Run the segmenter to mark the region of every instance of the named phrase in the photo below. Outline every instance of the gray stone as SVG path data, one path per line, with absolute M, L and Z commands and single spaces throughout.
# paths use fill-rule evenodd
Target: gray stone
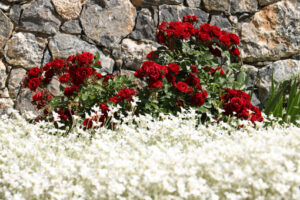
M 25 3 L 30 1 L 32 0 L 4 0 L 10 3 Z
M 10 7 L 10 6 L 4 3 L 0 2 L 0 9 L 2 9 L 4 11 L 8 11 Z
M 226 17 L 224 17 L 217 15 L 213 15 L 211 18 L 210 24 L 212 25 L 216 25 L 222 29 L 228 31 L 232 31 L 232 27 L 230 22 L 229 21 Z
M 258 0 L 260 6 L 265 6 L 269 5 L 273 3 L 275 3 L 281 0 Z
M 291 78 L 300 74 L 300 61 L 298 60 L 286 59 L 288 60 L 283 60 L 277 61 L 263 68 L 258 71 L 258 80 L 256 85 L 259 89 L 259 97 L 262 103 L 266 102 L 266 101 L 269 96 L 271 86 L 271 82 L 272 74 L 273 72 L 273 78 L 276 84 L 277 83 L 291 79 Z
M 155 23 L 152 18 L 151 13 L 148 9 L 144 8 L 142 10 L 138 12 L 137 17 L 135 28 L 133 32 L 130 35 L 131 38 L 138 40 L 144 39 L 155 40 L 156 32 L 156 28 Z
M 123 64 L 123 68 L 126 69 L 136 70 L 139 69 L 142 63 L 146 58 L 147 54 L 151 52 L 152 51 L 156 50 L 159 45 L 158 44 L 151 41 L 136 41 L 129 39 L 124 39 L 122 42 L 121 50 L 122 54 Z
M 21 5 L 17 4 L 15 4 L 15 6 L 14 4 L 10 10 L 9 16 L 12 21 L 16 24 L 19 24 L 19 22 L 21 14 L 21 9 L 22 11 Z
M 0 89 L 4 88 L 6 83 L 7 75 L 6 71 L 6 67 L 2 61 L 0 59 Z
M 47 88 L 52 95 L 57 96 L 61 95 L 60 87 L 60 83 L 57 77 L 54 77 L 51 81 L 47 87 Z
M 238 21 L 238 17 L 234 16 L 229 16 L 229 18 L 228 18 L 231 23 L 235 25 L 237 25 Z
M 67 58 L 71 55 L 75 55 L 79 53 L 86 52 L 90 52 L 95 54 L 96 52 L 100 52 L 100 60 L 102 63 L 103 68 L 102 71 L 111 72 L 112 72 L 114 64 L 114 60 L 109 57 L 110 56 L 105 56 L 96 46 L 84 41 L 73 35 L 63 34 L 64 33 L 59 33 L 52 38 L 49 43 L 49 48 L 51 53 L 53 57 L 53 59 L 59 58 L 63 58 L 63 59 Z
M 58 16 L 55 12 L 54 8 L 50 1 L 51 0 L 37 0 L 32 2 L 29 6 L 24 9 L 20 20 L 20 28 L 25 30 L 39 32 L 47 34 L 56 34 L 59 29 L 59 27 L 61 23 Z
M 199 8 L 201 4 L 201 0 L 186 0 L 186 2 L 189 7 L 198 8 Z
M 50 52 L 49 48 L 46 48 L 45 52 L 44 53 L 41 65 L 42 66 L 46 65 L 46 64 L 52 60 L 52 56 Z
M 0 10 L 0 49 L 4 48 L 2 47 L 4 46 L 11 35 L 13 30 L 13 25 L 9 18 Z
M 10 98 L 8 91 L 8 89 L 6 88 L 2 89 L 0 89 L 0 98 Z
M 22 114 L 26 113 L 28 111 L 34 111 L 32 112 L 37 113 L 36 107 L 31 103 L 32 99 L 32 97 L 34 94 L 29 90 L 25 88 L 24 88 L 22 89 L 21 89 L 20 93 L 17 98 L 16 105 L 16 109 Z
M 9 93 L 11 98 L 17 98 L 18 94 L 19 94 L 20 90 L 22 87 L 22 82 L 26 74 L 26 70 L 25 70 L 21 68 L 16 68 L 11 70 L 8 83 L 8 87 Z
M 261 102 L 257 96 L 255 92 L 253 94 L 252 92 L 251 100 L 251 104 L 261 109 L 262 105 L 261 106 Z
M 115 46 L 120 43 L 121 40 L 126 36 L 131 33 L 135 25 L 136 11 L 135 7 L 131 4 L 129 0 L 120 0 L 113 6 L 105 9 L 97 5 L 87 4 L 83 10 L 81 14 L 80 20 L 84 31 L 87 36 L 99 44 L 106 47 L 111 47 Z
M 149 7 L 161 5 L 166 4 L 170 5 L 174 5 L 183 3 L 184 0 L 131 0 L 131 1 L 135 6 L 140 7 Z
M 242 58 L 247 62 L 252 62 L 268 60 L 278 60 L 281 58 L 289 57 L 289 56 L 300 53 L 300 15 L 294 4 L 289 1 L 281 1 L 279 2 L 265 7 L 254 15 L 250 23 L 243 23 L 241 26 L 241 42 Z
M 184 15 L 194 15 L 198 16 L 199 20 L 195 25 L 197 27 L 198 27 L 202 24 L 208 22 L 208 20 L 209 14 L 199 9 L 194 8 L 190 8 L 181 6 L 177 6 L 162 5 L 159 9 L 159 23 L 161 23 L 164 21 L 170 22 L 177 21 L 181 21 Z
M 63 19 L 67 20 L 71 20 L 75 19 L 79 16 L 82 9 L 82 5 L 88 1 L 86 0 L 52 0 L 56 10 Z
M 13 109 L 14 105 L 14 103 L 11 99 L 7 98 L 0 98 L 0 115 L 9 114 L 11 109 Z
M 67 21 L 63 24 L 61 28 L 62 30 L 63 31 L 67 33 L 74 34 L 81 34 L 81 32 L 82 30 L 78 20 L 70 20 L 72 21 Z
M 207 10 L 212 11 L 223 11 L 228 13 L 230 10 L 230 0 L 203 0 L 204 5 Z
M 251 65 L 243 65 L 242 67 L 245 73 L 245 76 L 243 80 L 247 81 L 246 80 L 246 77 L 249 76 L 248 82 L 247 85 L 248 88 L 253 88 L 255 85 L 257 80 L 258 74 L 258 69 L 255 67 Z
M 21 66 L 27 69 L 29 69 L 33 67 L 40 66 L 43 57 L 43 53 L 47 43 L 47 40 L 42 38 L 36 37 L 33 34 L 29 33 L 24 33 L 20 32 L 15 34 L 14 34 L 12 38 L 8 41 L 4 49 L 5 57 L 7 62 L 12 65 L 17 66 Z
M 230 12 L 233 14 L 246 12 L 251 13 L 256 12 L 258 8 L 258 4 L 257 0 L 231 0 Z

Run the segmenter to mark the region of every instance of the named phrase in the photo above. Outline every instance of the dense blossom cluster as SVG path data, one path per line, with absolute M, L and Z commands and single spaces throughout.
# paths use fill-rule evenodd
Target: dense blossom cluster
M 260 109 L 256 107 L 251 104 L 249 94 L 246 93 L 240 90 L 234 89 L 226 89 L 225 92 L 226 94 L 221 97 L 221 99 L 224 103 L 223 109 L 225 110 L 225 114 L 228 115 L 234 115 L 240 118 L 246 119 L 250 119 L 252 122 L 259 121 L 259 122 L 263 121 L 263 118 Z
M 217 48 L 213 48 L 213 43 L 219 46 L 223 46 L 230 49 L 231 54 L 238 57 L 240 56 L 240 50 L 235 46 L 240 44 L 240 40 L 238 36 L 233 33 L 229 33 L 225 30 L 221 30 L 217 25 L 211 25 L 207 23 L 201 25 L 199 29 L 195 28 L 196 27 L 192 24 L 198 20 L 197 16 L 190 16 L 188 15 L 183 17 L 183 22 L 162 22 L 158 27 L 159 31 L 157 35 L 157 39 L 160 44 L 166 45 L 170 47 L 174 39 L 182 39 L 189 40 L 193 35 L 196 40 L 206 43 L 210 49 L 213 54 L 220 57 L 221 53 Z
M 300 129 L 292 126 L 284 127 L 274 123 L 273 127 L 254 129 L 252 125 L 244 121 L 244 128 L 239 130 L 229 124 L 211 122 L 195 127 L 197 121 L 195 111 L 180 114 L 176 117 L 163 115 L 158 120 L 148 115 L 132 116 L 124 117 L 125 124 L 120 122 L 116 131 L 104 128 L 99 129 L 92 138 L 88 132 L 76 127 L 67 137 L 60 137 L 53 135 L 62 132 L 50 123 L 41 122 L 35 125 L 27 122 L 23 117 L 6 118 L 3 115 L 0 121 L 0 183 L 0 199 L 150 199 L 281 199 L 300 200 L 300 174 L 299 169 Z

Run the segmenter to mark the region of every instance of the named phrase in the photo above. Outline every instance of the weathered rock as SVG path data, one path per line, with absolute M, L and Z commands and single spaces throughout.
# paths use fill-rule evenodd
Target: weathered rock
M 61 28 L 62 30 L 63 31 L 67 33 L 74 34 L 80 34 L 82 30 L 81 28 L 78 20 L 70 20 L 72 21 L 67 21 L 63 24 Z
M 201 4 L 201 0 L 186 0 L 188 6 L 191 7 L 195 8 L 199 8 Z
M 161 23 L 164 21 L 170 22 L 175 21 L 181 21 L 184 15 L 194 15 L 198 16 L 199 20 L 195 25 L 196 27 L 200 25 L 201 24 L 208 22 L 208 20 L 209 14 L 199 9 L 194 8 L 190 8 L 181 6 L 177 6 L 162 5 L 159 9 L 159 23 Z
M 2 89 L 0 89 L 0 98 L 10 98 L 8 91 L 8 89 L 6 88 Z
M 228 31 L 232 31 L 232 27 L 230 22 L 229 21 L 226 17 L 224 17 L 217 15 L 213 15 L 211 18 L 210 24 L 212 25 L 216 25 L 222 29 Z
M 7 62 L 12 65 L 17 66 L 21 66 L 27 69 L 41 65 L 41 61 L 43 57 L 43 53 L 47 43 L 47 40 L 42 38 L 36 37 L 33 34 L 29 33 L 23 33 L 19 32 L 19 33 L 14 34 L 12 38 L 8 41 L 4 49 L 5 57 Z
M 212 11 L 220 11 L 229 12 L 230 8 L 230 0 L 203 0 L 204 5 L 207 10 Z
M 149 7 L 161 5 L 165 4 L 174 5 L 183 3 L 184 0 L 131 0 L 131 1 L 135 6 L 140 7 Z
M 79 16 L 82 9 L 82 5 L 88 0 L 52 0 L 56 10 L 61 17 L 66 20 L 71 20 L 76 18 Z
M 135 25 L 136 11 L 135 7 L 131 4 L 129 0 L 118 0 L 113 6 L 104 9 L 97 5 L 87 4 L 83 10 L 80 19 L 83 29 L 86 35 L 97 43 L 106 47 L 111 47 L 116 45 L 126 36 L 131 33 Z
M 254 93 L 256 92 L 252 93 L 251 100 L 251 104 L 261 109 L 262 109 L 262 105 L 261 102 L 258 97 L 256 93 Z
M 34 111 L 32 112 L 37 113 L 37 111 L 34 105 L 31 104 L 33 93 L 31 91 L 26 88 L 23 88 L 17 98 L 16 105 L 16 109 L 22 114 L 23 114 L 28 111 Z
M 256 85 L 259 89 L 259 96 L 260 100 L 264 103 L 267 99 L 269 96 L 271 84 L 271 80 L 272 74 L 273 72 L 273 78 L 276 83 L 291 79 L 292 77 L 300 74 L 300 61 L 298 60 L 286 59 L 288 60 L 283 60 L 277 61 L 263 68 L 258 71 L 258 80 Z
M 231 0 L 230 12 L 234 14 L 239 13 L 247 12 L 250 13 L 256 12 L 258 8 L 258 4 L 257 0 Z
M 11 35 L 13 30 L 13 25 L 8 17 L 0 10 L 0 49 L 4 48 L 2 47 L 4 46 Z
M 75 55 L 79 53 L 86 52 L 90 52 L 95 54 L 96 52 L 100 52 L 100 61 L 102 62 L 103 68 L 102 70 L 107 72 L 108 73 L 112 73 L 114 62 L 110 57 L 106 56 L 94 45 L 92 45 L 84 41 L 73 35 L 63 34 L 64 33 L 59 33 L 52 38 L 49 43 L 49 48 L 51 53 L 53 57 L 53 59 L 60 58 L 66 58 L 70 56 L 71 55 Z
M 25 3 L 31 1 L 29 0 L 4 0 L 11 3 Z
M 7 75 L 6 71 L 6 67 L 2 61 L 0 59 L 0 89 L 4 88 L 6 83 Z
M 55 96 L 57 96 L 61 95 L 60 88 L 60 83 L 58 79 L 57 78 L 56 76 L 55 78 L 53 78 L 47 87 L 47 88 L 50 92 L 52 94 Z
M 2 2 L 0 2 L 0 9 L 2 9 L 4 11 L 8 11 L 10 7 L 10 6 Z
M 137 22 L 134 30 L 130 35 L 131 38 L 138 40 L 144 39 L 155 40 L 156 30 L 155 23 L 153 19 L 152 18 L 151 13 L 148 9 L 144 8 L 142 10 L 138 12 L 137 17 Z
M 277 2 L 281 0 L 258 0 L 260 6 L 264 6 Z
M 20 19 L 21 13 L 21 9 L 22 11 L 21 5 L 17 4 L 15 4 L 15 6 L 14 4 L 10 10 L 9 16 L 12 21 L 16 24 L 18 24 Z
M 56 34 L 59 29 L 59 27 L 61 23 L 57 14 L 56 14 L 52 4 L 51 4 L 50 0 L 37 0 L 32 2 L 29 6 L 24 9 L 20 20 L 20 28 L 25 30 L 39 32 L 47 34 Z
M 20 90 L 22 87 L 22 81 L 24 78 L 26 74 L 26 70 L 25 70 L 21 68 L 16 68 L 11 70 L 9 79 L 8 84 L 8 88 L 10 96 L 10 97 L 15 98 L 17 98 L 18 94 L 19 94 Z
M 156 50 L 158 46 L 158 44 L 151 41 L 142 41 L 138 42 L 130 39 L 123 39 L 121 48 L 123 59 L 123 68 L 128 69 L 135 70 L 139 69 L 142 63 L 146 58 L 146 55 L 152 51 Z
M 252 19 L 250 23 L 243 23 L 241 27 L 241 37 L 242 43 L 241 47 L 242 51 L 242 56 L 246 62 L 252 62 L 266 60 L 278 60 L 283 57 L 288 57 L 292 55 L 300 52 L 300 15 L 294 4 L 289 1 L 281 1 L 271 5 L 264 8 L 255 14 Z
M 49 48 L 46 48 L 45 52 L 44 53 L 41 65 L 42 66 L 46 65 L 46 64 L 52 60 L 52 56 L 50 52 Z
M 14 103 L 11 99 L 7 98 L 0 98 L 0 115 L 8 114 L 12 111 L 9 110 L 13 109 Z
M 243 65 L 242 68 L 244 69 L 245 75 L 245 76 L 243 80 L 247 81 L 246 80 L 246 77 L 249 76 L 248 82 L 247 83 L 247 87 L 249 88 L 253 88 L 255 85 L 257 80 L 258 74 L 258 69 L 255 67 L 251 65 Z

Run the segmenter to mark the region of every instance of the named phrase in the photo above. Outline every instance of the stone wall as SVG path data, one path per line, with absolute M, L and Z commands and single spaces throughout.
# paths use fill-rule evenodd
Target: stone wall
M 159 46 L 155 40 L 156 26 L 163 21 L 172 21 L 179 20 L 185 15 L 197 15 L 200 20 L 198 25 L 207 22 L 217 25 L 229 31 L 237 33 L 241 38 L 241 48 L 244 61 L 244 67 L 251 71 L 251 77 L 250 86 L 256 86 L 253 102 L 257 105 L 265 101 L 270 83 L 270 74 L 273 69 L 276 81 L 287 79 L 300 71 L 300 1 L 295 0 L 164 0 L 0 0 L 0 113 L 4 113 L 13 107 L 22 111 L 32 109 L 30 105 L 31 95 L 29 91 L 22 89 L 21 82 L 27 70 L 33 67 L 43 65 L 52 59 L 61 58 L 84 51 L 101 52 L 101 60 L 104 66 L 103 73 L 112 73 L 119 71 L 126 73 L 138 69 L 148 52 L 154 50 Z M 54 80 L 51 85 L 51 90 L 56 93 L 58 82 Z

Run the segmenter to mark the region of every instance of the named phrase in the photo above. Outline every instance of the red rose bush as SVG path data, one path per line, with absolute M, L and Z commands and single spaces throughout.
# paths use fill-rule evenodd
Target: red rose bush
M 24 79 L 24 87 L 29 88 L 33 93 L 32 102 L 41 113 L 37 120 L 42 119 L 57 122 L 57 117 L 64 128 L 72 127 L 75 115 L 82 120 L 82 127 L 86 129 L 107 126 L 111 128 L 115 126 L 114 119 L 120 120 L 130 112 L 136 115 L 150 114 L 155 117 L 162 113 L 175 115 L 183 109 L 195 109 L 199 115 L 201 120 L 207 120 L 209 116 L 224 120 L 231 117 L 235 117 L 246 120 L 250 120 L 254 123 L 263 120 L 260 110 L 251 104 L 249 95 L 242 91 L 243 85 L 235 81 L 235 77 L 240 70 L 240 52 L 238 47 L 240 40 L 236 34 L 227 32 L 214 25 L 204 24 L 199 27 L 194 25 L 198 20 L 197 16 L 183 16 L 183 21 L 161 23 L 158 27 L 157 40 L 162 46 L 147 55 L 147 59 L 135 73 L 135 77 L 141 84 L 136 85 L 137 80 L 133 80 L 125 76 L 115 75 L 104 75 L 99 72 L 101 65 L 99 54 L 95 55 L 87 52 L 71 56 L 66 59 L 56 59 L 39 68 L 32 68 Z M 60 82 L 60 94 L 55 96 L 47 88 L 55 78 Z M 118 111 L 111 114 L 113 106 L 118 107 Z M 94 113 L 95 108 L 100 112 Z M 221 116 L 219 109 L 223 109 Z

